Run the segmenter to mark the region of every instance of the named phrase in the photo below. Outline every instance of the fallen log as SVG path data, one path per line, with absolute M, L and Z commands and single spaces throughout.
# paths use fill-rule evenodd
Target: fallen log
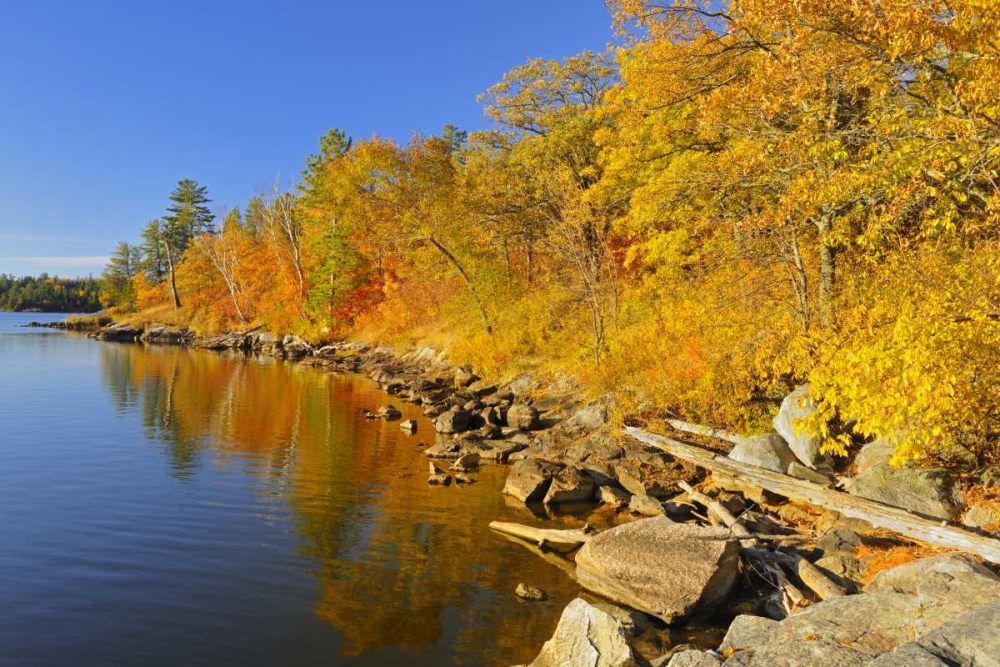
M 538 528 L 510 522 L 493 521 L 489 525 L 490 529 L 505 535 L 513 536 L 534 544 L 541 548 L 562 553 L 567 553 L 581 546 L 591 538 L 592 534 L 587 528 L 566 530 Z
M 626 432 L 637 440 L 657 448 L 679 459 L 692 463 L 709 471 L 732 476 L 768 491 L 795 501 L 838 512 L 848 517 L 864 520 L 876 527 L 892 530 L 915 541 L 967 552 L 977 555 L 992 563 L 1000 563 L 1000 541 L 937 521 L 926 519 L 910 512 L 825 487 L 818 484 L 729 459 L 706 449 L 632 427 L 625 427 Z
M 689 423 L 681 420 L 673 419 L 668 419 L 667 423 L 676 430 L 702 436 L 710 437 L 736 443 L 742 437 L 737 434 L 721 429 L 717 429 L 712 427 Z

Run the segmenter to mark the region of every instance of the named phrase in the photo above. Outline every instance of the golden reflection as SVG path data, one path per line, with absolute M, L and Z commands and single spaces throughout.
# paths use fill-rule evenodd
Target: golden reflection
M 523 509 L 507 508 L 499 492 L 505 470 L 484 466 L 471 487 L 430 487 L 426 482 L 426 460 L 416 445 L 422 438 L 433 439 L 433 426 L 414 407 L 392 400 L 366 379 L 335 375 L 270 360 L 248 360 L 205 352 L 126 345 L 106 345 L 102 347 L 104 382 L 120 409 L 139 411 L 150 438 L 164 446 L 174 477 L 191 481 L 202 464 L 229 466 L 234 460 L 263 481 L 261 491 L 285 502 L 294 515 L 300 553 L 312 559 L 319 584 L 315 612 L 342 634 L 341 653 L 353 656 L 392 647 L 468 664 L 511 664 L 530 661 L 553 630 L 561 609 L 578 590 L 565 573 L 490 532 L 486 524 L 497 518 L 531 519 Z M 397 423 L 367 422 L 360 413 L 361 408 L 375 409 L 390 401 L 420 425 L 416 437 L 403 434 Z M 545 604 L 522 604 L 513 597 L 514 586 L 523 580 L 548 591 L 554 598 Z

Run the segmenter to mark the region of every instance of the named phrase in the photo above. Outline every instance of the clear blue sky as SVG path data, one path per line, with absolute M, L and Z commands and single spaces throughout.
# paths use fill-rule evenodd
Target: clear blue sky
M 433 134 L 448 122 L 470 130 L 486 124 L 475 96 L 528 57 L 559 58 L 587 49 L 600 50 L 613 38 L 603 0 L 456 0 L 357 2 L 197 1 L 0 0 L 0 273 L 35 274 L 42 271 L 67 276 L 99 274 L 104 258 L 118 240 L 135 241 L 144 222 L 162 215 L 168 193 L 180 177 L 192 177 L 208 187 L 216 205 L 239 205 L 278 176 L 289 186 L 325 131 L 340 126 L 355 138 L 379 134 L 405 141 L 414 129 Z

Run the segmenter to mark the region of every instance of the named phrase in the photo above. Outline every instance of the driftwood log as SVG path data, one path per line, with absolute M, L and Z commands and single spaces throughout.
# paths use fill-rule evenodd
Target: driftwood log
M 518 538 L 536 545 L 540 548 L 562 553 L 567 553 L 579 547 L 592 537 L 592 533 L 587 528 L 566 530 L 538 528 L 510 522 L 493 521 L 489 525 L 490 529 L 502 534 Z
M 702 436 L 710 437 L 735 443 L 740 439 L 739 435 L 725 430 L 691 423 L 675 419 L 668 419 L 667 423 L 676 430 Z
M 817 507 L 838 512 L 848 517 L 867 521 L 876 527 L 892 530 L 916 541 L 975 554 L 992 563 L 1000 563 L 1000 541 L 949 525 L 945 522 L 926 519 L 908 511 L 830 489 L 811 482 L 732 460 L 706 449 L 632 427 L 625 427 L 627 433 L 642 442 L 709 471 L 731 476 L 775 494 Z

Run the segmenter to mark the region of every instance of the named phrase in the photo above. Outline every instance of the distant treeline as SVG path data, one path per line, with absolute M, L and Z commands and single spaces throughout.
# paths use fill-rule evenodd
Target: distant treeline
M 36 277 L 31 276 L 17 277 L 10 275 L 0 274 L 0 311 L 21 311 L 34 310 L 54 312 L 93 312 L 100 309 L 100 284 L 95 278 L 67 279 L 54 277 L 44 273 Z

